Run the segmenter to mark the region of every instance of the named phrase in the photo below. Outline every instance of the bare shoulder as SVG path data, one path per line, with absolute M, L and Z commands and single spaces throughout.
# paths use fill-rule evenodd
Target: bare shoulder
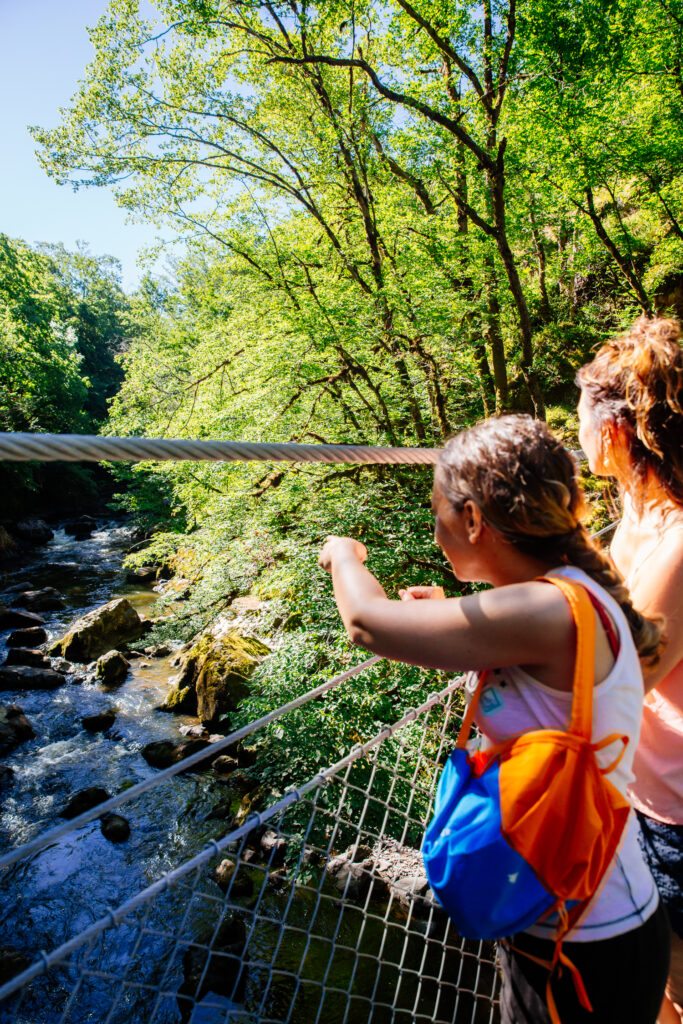
M 641 558 L 636 550 L 634 557 L 634 571 L 632 575 L 631 595 L 634 602 L 641 610 L 662 610 L 658 606 L 665 600 L 667 604 L 672 600 L 678 605 L 683 605 L 683 598 L 681 590 L 683 583 L 683 524 L 667 531 L 656 546 L 650 551 L 644 546 Z
M 533 633 L 543 646 L 565 640 L 573 624 L 572 615 L 567 601 L 559 588 L 537 580 L 498 587 L 472 596 L 459 599 L 463 613 L 485 618 L 490 622 L 526 634 Z

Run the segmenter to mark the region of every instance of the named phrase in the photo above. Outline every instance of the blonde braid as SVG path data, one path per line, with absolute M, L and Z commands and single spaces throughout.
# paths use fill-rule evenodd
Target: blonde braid
M 663 641 L 663 620 L 648 618 L 635 609 L 624 581 L 610 558 L 589 535 L 582 525 L 573 534 L 570 542 L 566 547 L 566 557 L 571 564 L 583 570 L 614 598 L 621 608 L 627 620 L 639 657 L 649 666 L 656 664 L 659 659 L 661 646 Z

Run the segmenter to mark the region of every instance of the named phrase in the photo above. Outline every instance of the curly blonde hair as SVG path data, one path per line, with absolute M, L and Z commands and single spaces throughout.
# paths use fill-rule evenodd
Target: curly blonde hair
M 577 379 L 579 386 L 588 396 L 594 413 L 601 423 L 615 423 L 625 431 L 631 463 L 641 489 L 652 472 L 675 504 L 683 505 L 683 349 L 681 345 L 681 324 L 673 318 L 641 316 L 626 333 L 607 342 L 598 352 L 594 359 L 580 370 Z

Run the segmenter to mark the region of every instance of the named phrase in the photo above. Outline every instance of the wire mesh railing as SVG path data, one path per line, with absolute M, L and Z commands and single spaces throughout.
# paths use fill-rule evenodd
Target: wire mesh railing
M 493 945 L 461 939 L 429 892 L 418 851 L 440 767 L 451 748 L 461 680 L 455 681 L 338 761 L 216 841 L 34 963 L 0 989 L 1 1024 L 81 1024 L 95 1020 L 104 1024 L 228 1024 L 232 1022 L 340 1022 L 381 1021 L 490 1022 L 495 1019 L 497 980 Z

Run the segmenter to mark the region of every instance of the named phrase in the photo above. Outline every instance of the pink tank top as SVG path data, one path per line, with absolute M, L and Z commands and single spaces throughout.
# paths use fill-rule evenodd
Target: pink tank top
M 645 696 L 640 738 L 633 764 L 634 779 L 629 788 L 629 794 L 636 809 L 648 816 L 664 823 L 678 825 L 683 825 L 683 661 L 680 661 L 662 682 Z M 632 585 L 645 560 L 641 559 L 627 578 L 627 585 Z
M 634 780 L 630 787 L 630 793 L 634 806 L 645 815 L 668 824 L 683 825 L 683 661 L 681 661 L 663 681 L 645 697 L 639 745 L 633 763 Z

